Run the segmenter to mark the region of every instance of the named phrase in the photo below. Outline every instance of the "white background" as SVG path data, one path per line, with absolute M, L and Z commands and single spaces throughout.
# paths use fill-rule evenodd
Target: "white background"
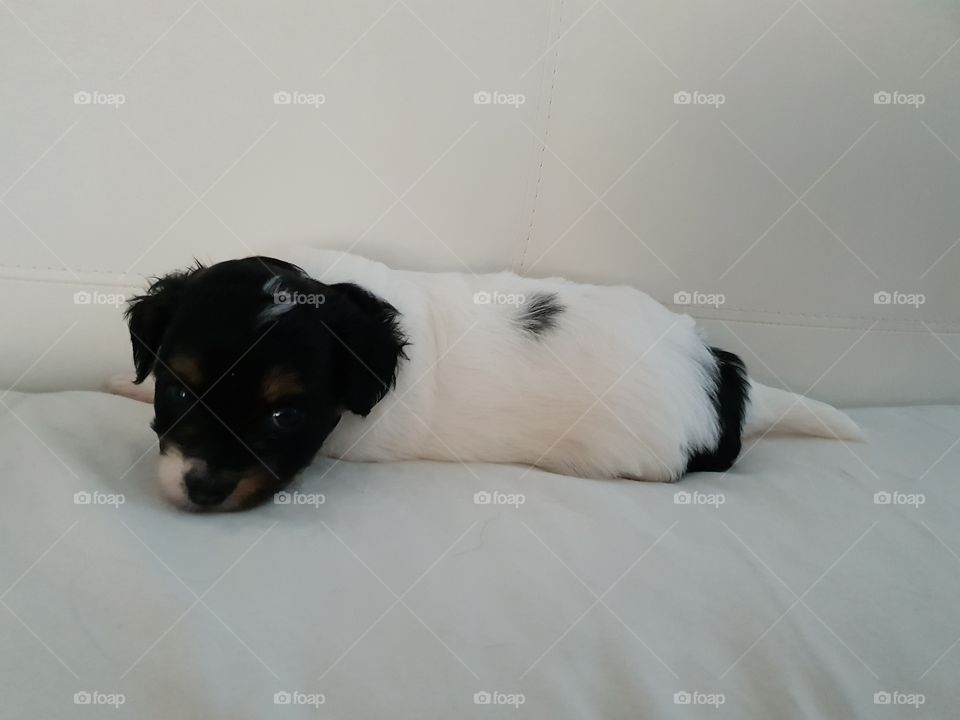
M 74 292 L 133 293 L 150 276 L 190 263 L 274 250 L 281 243 L 304 240 L 355 251 L 404 268 L 560 274 L 583 281 L 632 283 L 669 305 L 678 291 L 723 294 L 723 306 L 678 308 L 703 318 L 713 341 L 742 354 L 753 372 L 768 382 L 843 404 L 957 401 L 960 209 L 960 8 L 950 1 L 828 0 L 709 2 L 442 2 L 371 0 L 272 4 L 218 0 L 142 3 L 97 1 L 80 4 L 4 0 L 0 5 L 0 298 L 4 352 L 0 362 L 0 385 L 29 389 L 89 387 L 130 366 L 124 329 L 112 305 L 75 305 Z M 924 295 L 922 307 L 876 305 L 878 290 Z M 874 104 L 878 90 L 924 94 L 922 106 Z M 674 104 L 675 92 L 722 93 L 722 106 Z M 478 90 L 524 95 L 520 106 L 474 104 Z M 278 90 L 324 95 L 323 105 L 276 105 Z M 123 105 L 74 104 L 76 92 L 123 94 Z

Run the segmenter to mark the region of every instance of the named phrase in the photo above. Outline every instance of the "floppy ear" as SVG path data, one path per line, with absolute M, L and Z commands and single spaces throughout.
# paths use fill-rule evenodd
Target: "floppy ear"
M 145 294 L 133 297 L 129 302 L 124 315 L 128 323 L 132 347 L 133 358 L 136 374 L 135 383 L 141 383 L 153 370 L 161 341 L 179 303 L 183 288 L 188 277 L 204 267 L 198 263 L 196 267 L 185 271 L 175 272 L 154 281 Z
M 342 403 L 349 411 L 365 417 L 394 385 L 400 357 L 405 357 L 404 348 L 407 344 L 398 322 L 399 313 L 393 306 L 351 282 L 327 286 L 327 306 L 331 323 L 328 329 L 334 334 L 334 351 L 337 357 L 338 375 Z

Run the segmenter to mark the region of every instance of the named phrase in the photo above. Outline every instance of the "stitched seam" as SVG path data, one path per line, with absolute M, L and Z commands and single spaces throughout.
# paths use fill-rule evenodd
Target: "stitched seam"
M 78 280 L 68 277 L 60 278 L 38 277 L 7 277 L 0 275 L 0 289 L 4 282 L 36 283 L 62 285 L 69 285 L 88 288 L 93 287 L 119 287 L 143 290 L 143 285 L 139 284 L 124 282 L 120 280 L 116 282 L 111 282 L 102 280 L 85 282 L 84 280 Z
M 830 315 L 796 312 L 788 312 L 766 309 L 731 308 L 724 306 L 722 313 L 764 314 L 780 316 L 786 318 L 801 318 L 821 320 L 909 323 L 922 322 L 938 325 L 957 325 L 958 319 L 945 319 L 923 318 L 916 320 L 881 316 L 841 315 Z M 70 277 L 12 277 L 0 275 L 0 281 L 85 285 L 117 286 L 135 288 L 140 288 L 140 284 L 128 283 L 123 281 L 124 276 L 117 271 L 79 270 L 76 272 L 97 273 L 118 277 L 116 282 L 99 281 L 87 282 Z M 750 319 L 724 318 L 720 315 L 692 313 L 690 306 L 681 306 L 670 303 L 662 303 L 667 307 L 700 320 L 713 321 L 727 320 L 733 322 L 786 327 L 802 327 L 826 329 L 848 329 L 829 325 L 798 322 L 779 322 Z M 4 269 L 67 272 L 64 268 L 33 266 L 9 265 L 0 263 L 0 272 Z M 874 332 L 926 332 L 923 330 L 905 330 L 875 329 Z M 145 276 L 138 273 L 127 273 L 140 278 Z M 960 331 L 944 331 L 952 334 Z
M 720 311 L 715 314 L 705 314 L 694 315 L 688 310 L 692 309 L 690 305 L 679 305 L 672 303 L 660 303 L 669 308 L 675 308 L 677 312 L 707 319 L 721 318 L 724 313 L 762 314 L 775 315 L 787 318 L 791 317 L 824 320 L 839 320 L 871 322 L 875 321 L 904 322 L 917 322 L 919 321 L 901 317 L 850 315 L 834 315 L 798 312 L 789 312 L 759 308 L 732 308 L 724 305 Z M 951 324 L 960 322 L 959 318 L 941 319 L 935 319 L 924 317 L 919 319 L 928 323 Z
M 25 265 L 9 264 L 0 262 L 0 270 L 6 269 L 15 270 L 50 271 L 64 273 L 70 273 L 72 271 L 79 274 L 84 273 L 100 274 L 120 276 L 127 276 L 148 277 L 141 273 L 131 271 L 127 272 L 123 272 L 118 270 L 107 270 L 83 268 L 68 268 L 61 266 L 45 266 Z
M 540 156 L 528 230 L 523 242 L 517 273 L 522 275 L 524 271 L 524 265 L 532 236 L 543 178 L 543 168 L 546 150 L 545 144 L 540 147 Z M 544 142 L 549 136 L 549 132 L 555 86 L 558 73 L 560 42 L 557 42 L 554 54 L 554 65 L 548 93 L 546 114 L 544 128 Z M 564 0 L 559 0 L 557 37 L 560 38 L 563 18 Z
M 696 320 L 700 321 L 737 323 L 743 325 L 756 325 L 783 328 L 801 328 L 815 330 L 825 330 L 851 333 L 862 332 L 868 328 L 862 326 L 850 327 L 826 325 L 817 325 L 801 323 L 778 322 L 754 320 L 728 319 L 713 317 L 700 317 L 694 316 Z M 911 334 L 930 335 L 929 331 L 924 328 L 913 329 L 897 328 L 875 328 L 868 331 L 872 334 L 884 333 L 891 334 Z M 936 335 L 960 335 L 960 329 L 937 331 Z M 933 321 L 925 321 L 929 324 L 938 324 Z

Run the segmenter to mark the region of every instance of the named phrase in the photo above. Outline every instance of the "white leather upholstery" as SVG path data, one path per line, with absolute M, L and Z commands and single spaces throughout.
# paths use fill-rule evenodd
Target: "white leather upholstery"
M 711 718 L 718 720 L 952 718 L 960 698 L 958 530 L 955 439 L 960 433 L 960 407 L 860 408 L 852 413 L 874 442 L 864 446 L 804 438 L 766 438 L 749 448 L 729 474 L 695 474 L 676 485 L 578 479 L 515 466 L 447 463 L 315 463 L 293 487 L 299 499 L 246 512 L 199 515 L 177 512 L 161 496 L 155 478 L 155 445 L 148 406 L 104 393 L 70 393 L 6 395 L 11 412 L 0 415 L 0 461 L 5 485 L 0 520 L 5 542 L 0 557 L 0 716 L 14 718 L 134 717 L 139 720 L 305 718 L 425 720 L 508 718 L 519 720 Z M 76 707 L 73 694 L 92 691 L 126 696 L 121 709 Z M 324 707 L 276 707 L 274 693 L 324 694 Z M 723 694 L 719 709 L 678 707 L 674 693 Z M 521 708 L 475 706 L 475 693 L 524 694 Z M 878 707 L 875 693 L 922 694 L 924 706 Z M 513 503 L 477 504 L 474 494 L 487 492 Z M 897 491 L 901 502 L 877 505 L 874 494 Z M 677 492 L 699 497 L 696 502 L 676 503 Z
M 960 92 L 960 20 L 953 2 L 896 3 L 891 0 L 817 0 L 697 4 L 616 0 L 442 3 L 422 0 L 264 3 L 210 0 L 149 4 L 97 0 L 77 5 L 9 0 L 0 9 L 0 40 L 6 60 L 0 76 L 0 238 L 3 352 L 0 385 L 31 389 L 91 387 L 129 365 L 125 333 L 114 306 L 74 304 L 75 292 L 133 292 L 147 277 L 187 263 L 269 251 L 282 242 L 308 239 L 409 268 L 561 274 L 577 280 L 634 283 L 666 303 L 684 291 L 726 296 L 720 308 L 692 307 L 716 343 L 742 353 L 760 379 L 842 404 L 957 401 L 960 248 Z M 925 94 L 923 106 L 873 104 L 878 90 Z M 879 290 L 924 294 L 921 307 L 874 304 Z M 674 104 L 675 92 L 723 93 L 724 105 Z M 123 105 L 74 104 L 76 92 L 123 94 Z M 274 104 L 275 92 L 323 94 L 324 104 Z M 523 94 L 523 104 L 474 104 L 475 92 Z

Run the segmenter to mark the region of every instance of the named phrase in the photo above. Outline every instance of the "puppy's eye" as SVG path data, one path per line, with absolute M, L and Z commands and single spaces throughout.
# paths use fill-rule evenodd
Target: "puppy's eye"
M 300 427 L 304 420 L 305 416 L 302 410 L 288 407 L 276 410 L 271 414 L 270 419 L 271 424 L 277 429 L 283 431 L 291 431 Z
M 175 404 L 183 404 L 192 396 L 187 389 L 181 385 L 175 384 L 166 386 L 165 395 Z

